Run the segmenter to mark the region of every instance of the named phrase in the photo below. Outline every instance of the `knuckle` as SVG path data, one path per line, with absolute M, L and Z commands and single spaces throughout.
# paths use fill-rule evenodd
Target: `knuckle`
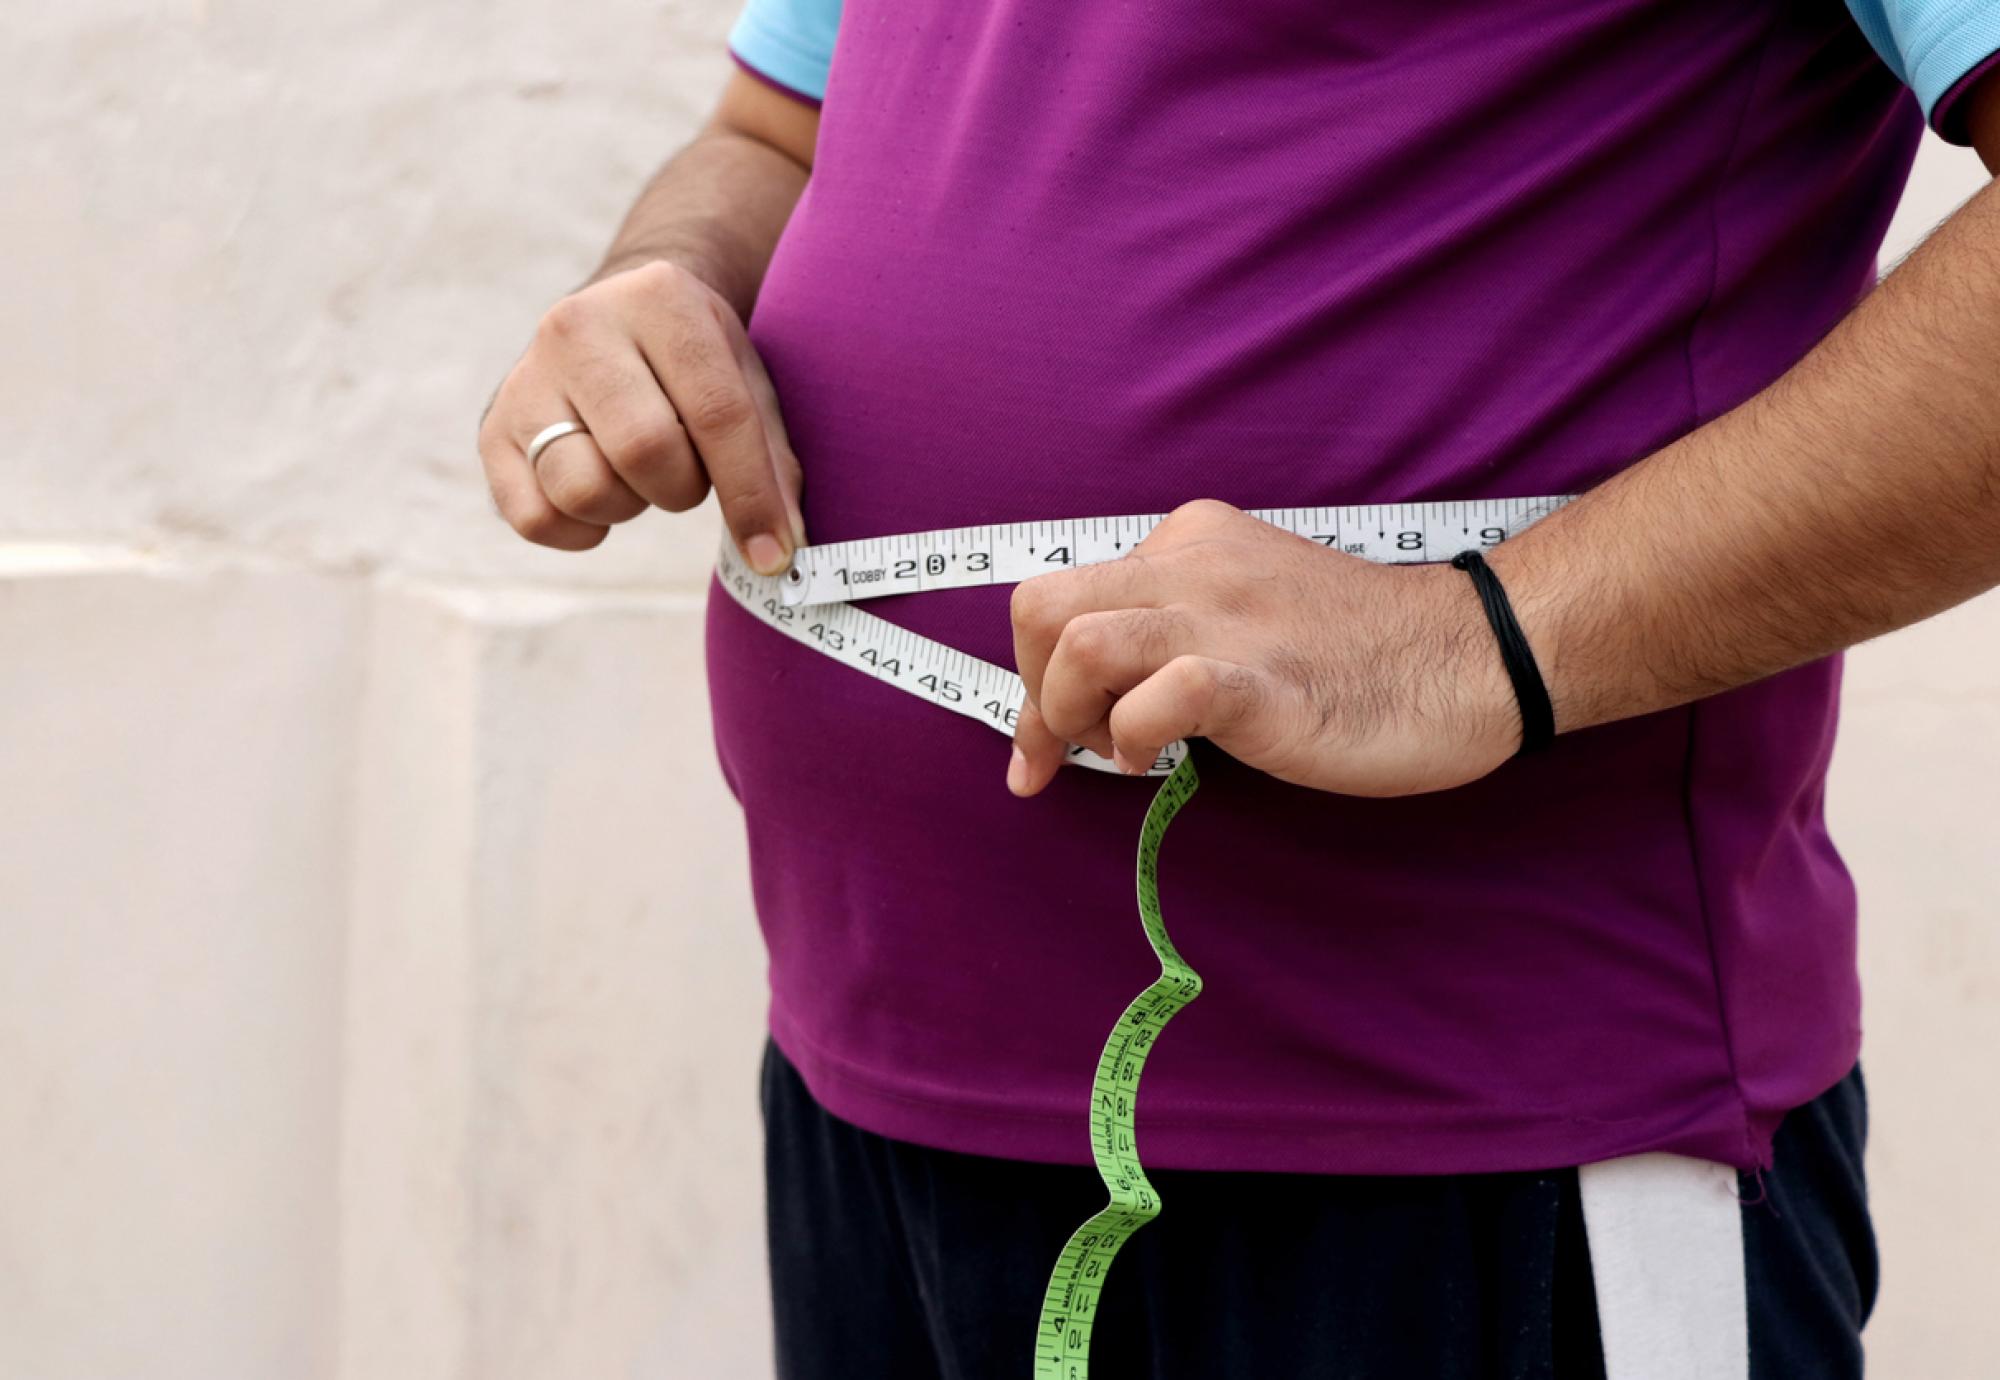
M 1143 741 L 1161 733 L 1160 716 L 1157 708 L 1138 703 L 1125 696 L 1114 704 L 1107 718 L 1107 723 L 1114 741 L 1122 747 L 1139 747 Z
M 1015 586 L 1010 598 L 1010 619 L 1016 627 L 1037 632 L 1053 621 L 1055 610 L 1053 576 L 1040 576 L 1025 581 Z
M 564 470 L 543 470 L 542 475 L 542 493 L 563 512 L 575 512 L 580 508 L 588 508 L 591 499 L 597 497 L 593 485 Z
M 1206 702 L 1213 698 L 1218 687 L 1218 677 L 1212 664 L 1200 657 L 1185 655 L 1172 660 L 1167 667 L 1175 691 L 1185 700 L 1196 703 Z
M 595 314 L 593 306 L 580 294 L 572 294 L 558 300 L 543 314 L 538 331 L 546 339 L 565 342 L 573 340 L 587 328 Z
M 1065 626 L 1058 641 L 1057 654 L 1068 661 L 1082 665 L 1093 665 L 1103 662 L 1112 651 L 1118 635 L 1110 616 L 1098 613 L 1079 616 Z
M 709 489 L 708 479 L 696 460 L 683 427 L 669 414 L 642 420 L 600 438 L 607 459 L 614 471 L 655 505 L 670 511 L 684 511 L 699 505 Z
M 662 366 L 660 376 L 686 420 L 692 423 L 701 405 L 719 395 L 746 393 L 747 389 L 725 336 L 714 325 L 699 305 L 680 293 L 646 314 L 644 330 L 648 350 Z
M 671 512 L 684 512 L 699 506 L 709 491 L 708 478 L 692 466 L 676 470 L 655 482 L 654 500 L 657 506 Z
M 771 530 L 776 509 L 774 497 L 761 487 L 757 488 L 726 490 L 718 488 L 718 499 L 725 522 L 732 531 L 746 534 Z
M 1238 510 L 1227 504 L 1215 499 L 1196 499 L 1179 505 L 1169 515 L 1167 521 L 1174 523 L 1176 527 L 1200 530 L 1210 530 L 1236 515 Z
M 1087 684 L 1072 674 L 1066 675 L 1059 668 L 1045 677 L 1039 702 L 1043 720 L 1052 733 L 1069 741 L 1076 741 L 1078 735 L 1091 729 L 1103 716 L 1103 702 L 1091 693 Z
M 626 277 L 634 288 L 649 294 L 663 294 L 682 290 L 687 284 L 690 275 L 677 265 L 664 259 L 655 259 L 631 269 Z
M 1053 735 L 1067 742 L 1075 742 L 1090 729 L 1095 721 L 1075 706 L 1066 705 L 1046 691 L 1043 703 L 1043 716 L 1046 727 Z
M 495 510 L 502 521 L 523 535 L 522 524 L 540 505 L 515 487 L 489 484 L 489 493 Z
M 518 508 L 507 516 L 509 523 L 522 538 L 539 545 L 557 545 L 565 525 L 560 515 L 550 508 L 538 505 L 533 507 Z
M 1243 666 L 1230 666 L 1219 671 L 1208 666 L 1204 700 L 1211 718 L 1236 725 L 1259 711 L 1262 699 L 1262 683 L 1254 672 Z
M 704 303 L 708 316 L 725 341 L 740 337 L 744 329 L 744 324 L 741 316 L 733 305 L 705 284 L 698 284 L 701 299 Z
M 601 507 L 615 493 L 601 475 L 574 467 L 545 467 L 542 477 L 542 488 L 549 501 L 564 512 L 579 514 Z
M 744 426 L 752 416 L 753 408 L 748 396 L 741 390 L 724 383 L 716 382 L 707 384 L 695 390 L 686 413 L 687 420 L 694 430 L 701 433 L 730 433 Z
M 593 423 L 593 440 L 605 432 L 617 435 L 648 407 L 661 403 L 658 388 L 650 379 L 641 381 L 613 357 L 594 349 L 578 349 L 566 362 L 560 376 L 564 391 Z
M 669 417 L 657 416 L 623 423 L 610 428 L 600 437 L 607 459 L 622 472 L 650 476 L 664 474 L 686 447 L 682 428 Z

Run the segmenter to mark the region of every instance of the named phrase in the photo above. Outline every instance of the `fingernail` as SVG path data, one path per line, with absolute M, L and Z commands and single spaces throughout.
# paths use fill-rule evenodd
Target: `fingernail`
M 783 572 L 789 563 L 789 558 L 782 543 L 774 536 L 769 534 L 759 534 L 750 538 L 744 547 L 745 555 L 754 569 L 763 575 L 774 576 Z
M 1130 775 L 1139 774 L 1131 762 L 1124 755 L 1121 749 L 1114 744 L 1112 759 L 1114 764 L 1120 772 Z
M 1010 791 L 1018 796 L 1025 794 L 1028 782 L 1028 766 L 1024 755 L 1019 748 L 1015 747 L 1012 752 L 1007 774 L 1007 785 Z

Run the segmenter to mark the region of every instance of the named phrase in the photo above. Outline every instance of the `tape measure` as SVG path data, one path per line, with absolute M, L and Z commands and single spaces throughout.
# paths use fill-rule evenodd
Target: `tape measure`
M 1138 899 L 1144 933 L 1161 965 L 1161 975 L 1134 999 L 1119 1018 L 1100 1055 L 1092 1083 L 1091 1138 L 1093 1162 L 1110 1195 L 1108 1204 L 1078 1229 L 1061 1250 L 1045 1293 L 1037 1328 L 1034 1365 L 1035 1380 L 1086 1380 L 1094 1319 L 1111 1260 L 1136 1231 L 1160 1213 L 1160 1200 L 1144 1172 L 1137 1153 L 1135 1123 L 1138 1086 L 1148 1053 L 1167 1022 L 1201 993 L 1201 977 L 1180 957 L 1165 929 L 1158 898 L 1158 855 L 1163 833 L 1200 784 L 1192 755 L 1181 760 L 1158 789 L 1143 821 L 1138 858 Z
M 961 527 L 801 548 L 784 577 L 763 577 L 750 570 L 725 539 L 716 572 L 723 589 L 759 622 L 838 661 L 1011 736 L 1027 692 L 1016 673 L 898 627 L 855 606 L 855 601 L 888 595 L 1018 582 L 1050 571 L 1117 559 L 1144 540 L 1165 514 Z M 1110 1201 L 1073 1234 L 1058 1257 L 1038 1319 L 1033 1366 L 1034 1380 L 1086 1380 L 1094 1317 L 1111 1261 L 1129 1238 L 1160 1211 L 1159 1198 L 1140 1166 L 1135 1129 L 1137 1093 L 1147 1056 L 1167 1022 L 1201 992 L 1201 978 L 1177 953 L 1164 926 L 1158 895 L 1158 852 L 1167 827 L 1200 785 L 1196 765 L 1184 742 L 1165 747 L 1145 774 L 1164 778 L 1145 816 L 1138 849 L 1137 888 L 1141 924 L 1162 972 L 1121 1014 L 1097 1061 L 1089 1112 L 1092 1156 Z M 1255 510 L 1251 516 L 1348 554 L 1384 563 L 1441 562 L 1469 548 L 1493 546 L 1569 501 L 1561 497 Z M 1117 773 L 1110 759 L 1072 745 L 1070 763 Z
M 862 600 L 888 595 L 1018 582 L 1050 571 L 1116 559 L 1136 546 L 1165 518 L 1165 514 L 963 527 L 801 548 L 782 582 L 782 604 L 793 607 Z M 1469 548 L 1493 545 L 1563 505 L 1567 497 L 1250 510 L 1250 516 L 1347 554 L 1382 563 L 1443 562 Z

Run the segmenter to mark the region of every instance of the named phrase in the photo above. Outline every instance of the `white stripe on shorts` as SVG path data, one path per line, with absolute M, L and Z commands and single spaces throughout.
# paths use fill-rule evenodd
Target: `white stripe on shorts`
M 1677 1155 L 1650 1153 L 1583 1166 L 1578 1173 L 1608 1380 L 1748 1380 L 1749 1369 L 1742 1213 L 1736 1172 L 1727 1166 Z

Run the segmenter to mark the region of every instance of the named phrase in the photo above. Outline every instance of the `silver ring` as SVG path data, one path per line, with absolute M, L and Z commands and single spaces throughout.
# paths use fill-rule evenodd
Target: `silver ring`
M 525 453 L 527 462 L 532 469 L 543 452 L 558 439 L 574 434 L 589 434 L 587 428 L 581 423 L 570 419 L 549 425 L 537 433 L 527 446 Z

